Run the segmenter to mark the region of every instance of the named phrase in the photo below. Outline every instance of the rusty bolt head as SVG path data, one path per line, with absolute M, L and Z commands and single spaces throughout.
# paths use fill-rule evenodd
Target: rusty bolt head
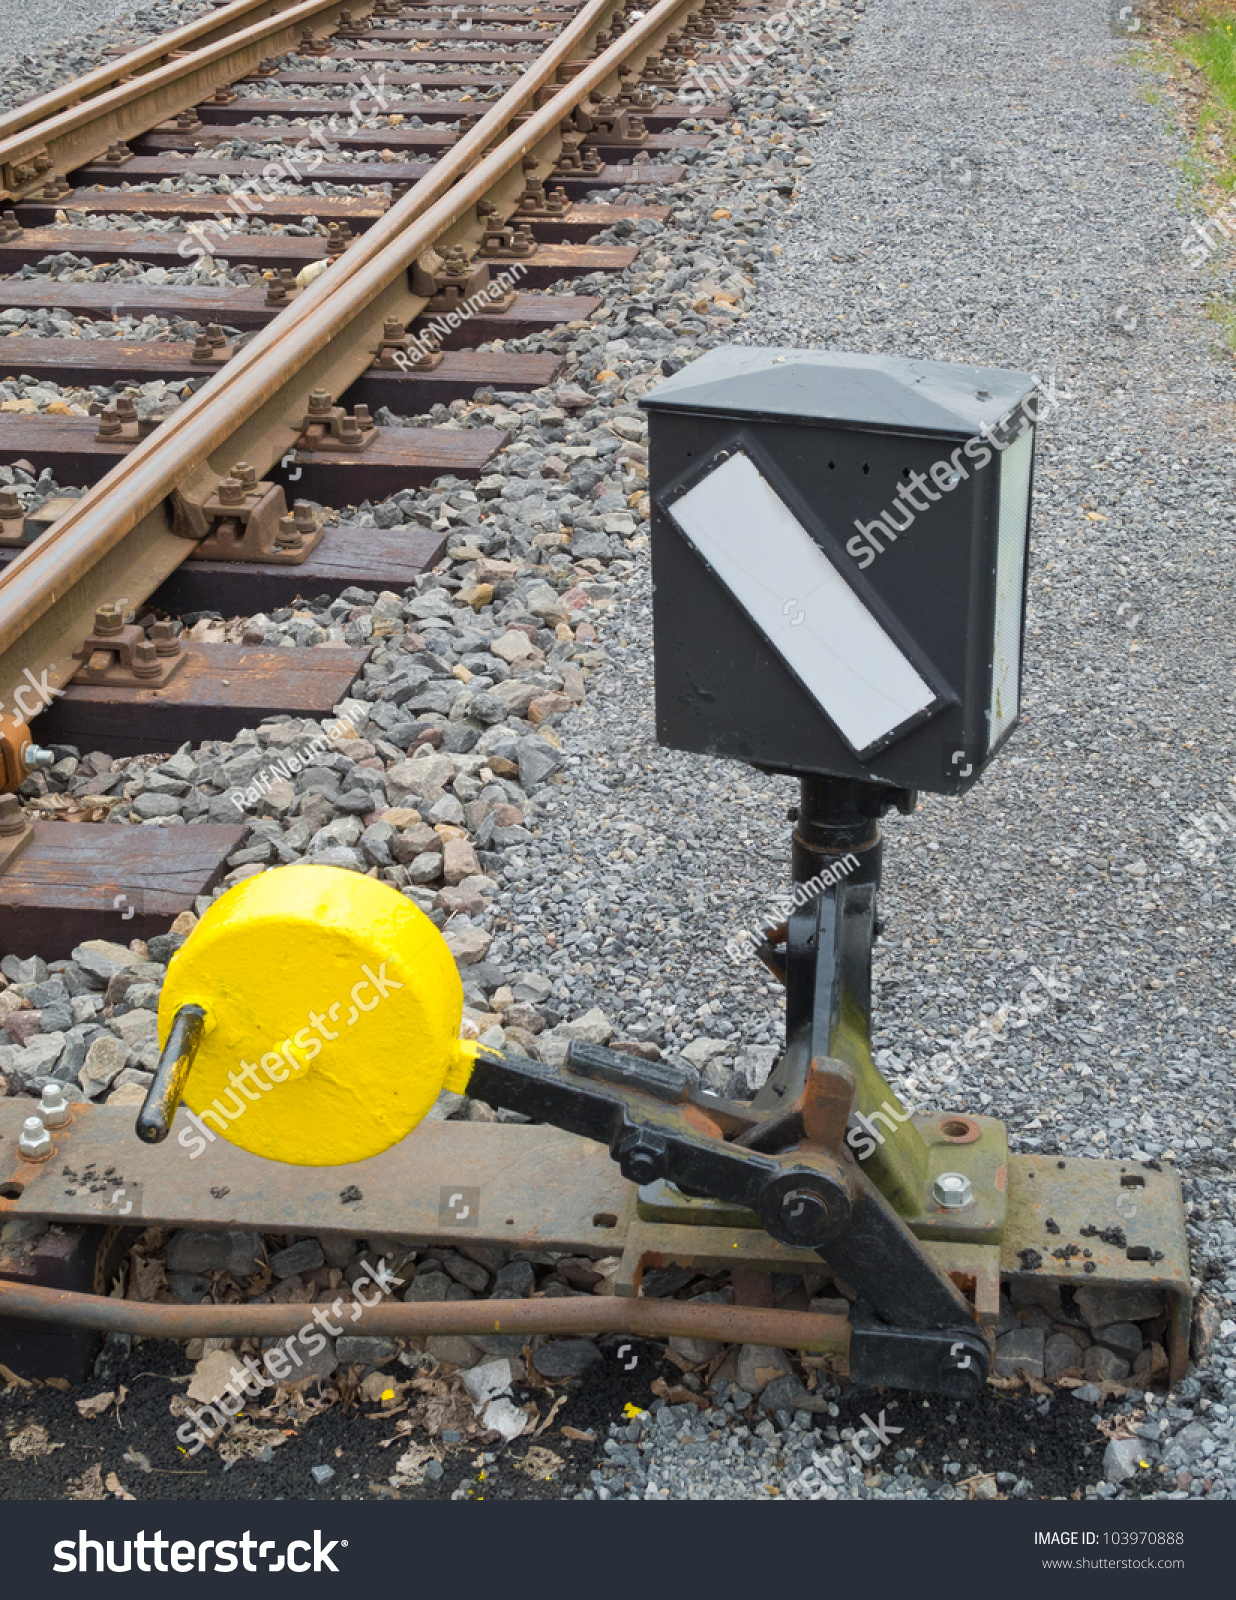
M 13 836 L 24 831 L 26 824 L 25 819 L 16 796 L 10 793 L 0 794 L 0 836 Z
M 25 1160 L 39 1162 L 47 1159 L 52 1154 L 52 1142 L 51 1137 L 38 1115 L 25 1118 L 19 1140 L 19 1155 Z
M 98 419 L 97 435 L 101 438 L 105 438 L 122 432 L 121 419 L 114 403 L 103 410 Z
M 181 648 L 180 641 L 174 630 L 173 624 L 167 620 L 155 622 L 152 629 L 152 643 L 157 655 L 161 657 L 169 657 L 179 655 Z
M 218 487 L 218 498 L 221 503 L 229 506 L 242 504 L 245 499 L 245 485 L 234 478 L 229 477 L 221 480 Z
M 96 609 L 93 633 L 98 636 L 108 636 L 120 633 L 124 625 L 123 611 L 112 603 Z
M 137 416 L 137 410 L 135 402 L 131 397 L 123 395 L 118 397 L 115 403 L 116 412 L 122 421 L 133 421 Z
M 218 348 L 226 344 L 227 340 L 222 327 L 218 324 L 207 324 L 205 336 L 211 348 Z
M 38 1113 L 45 1127 L 52 1128 L 63 1126 L 68 1122 L 70 1114 L 68 1103 L 65 1097 L 63 1086 L 56 1082 L 49 1082 L 44 1085 L 38 1108 Z
M 333 406 L 333 399 L 328 390 L 322 389 L 315 389 L 309 396 L 308 408 L 310 414 L 319 414 L 331 412 Z
M 257 480 L 256 469 L 245 461 L 238 461 L 231 466 L 229 474 L 232 478 L 242 483 L 248 488 L 255 487 Z
M 192 359 L 198 360 L 209 357 L 212 353 L 212 343 L 206 334 L 199 332 L 195 337 L 192 352 Z
M 0 489 L 0 520 L 24 516 L 23 508 L 16 490 L 11 488 Z
M 370 409 L 367 404 L 359 403 L 354 406 L 355 421 L 361 430 L 368 430 L 374 426 L 371 416 Z
M 135 678 L 152 678 L 161 675 L 162 669 L 155 645 L 149 641 L 143 641 L 133 646 L 132 657 L 132 668 Z
M 303 543 L 302 535 L 294 517 L 289 514 L 279 519 L 276 541 L 277 548 L 283 550 L 300 549 Z
M 400 318 L 386 318 L 383 324 L 383 341 L 400 341 L 405 333 L 405 326 Z

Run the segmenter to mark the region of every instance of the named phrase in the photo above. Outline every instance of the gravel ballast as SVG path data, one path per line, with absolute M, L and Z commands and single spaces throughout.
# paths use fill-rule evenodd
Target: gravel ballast
M 1232 738 L 1223 710 L 1231 368 L 1200 308 L 1211 282 L 1185 270 L 1173 164 L 1180 146 L 1141 92 L 1148 71 L 1079 0 L 993 14 L 966 0 L 829 9 L 804 49 L 733 95 L 734 120 L 668 199 L 676 210 L 624 278 L 597 281 L 608 307 L 587 331 L 506 346 L 575 350 L 570 379 L 537 396 L 497 395 L 431 420 L 516 428 L 517 438 L 483 480 L 354 509 L 361 523 L 449 526 L 452 558 L 407 596 L 365 594 L 232 624 L 246 640 L 307 649 L 378 641 L 361 685 L 344 708 L 358 737 L 254 806 L 259 825 L 231 864 L 230 881 L 290 859 L 377 870 L 442 924 L 467 983 L 467 1025 L 485 1041 L 559 1060 L 571 1036 L 657 1048 L 714 1090 L 747 1094 L 768 1074 L 784 1020 L 778 985 L 725 947 L 785 892 L 793 783 L 654 744 L 642 392 L 707 347 L 726 342 L 837 347 L 1037 370 L 1065 396 L 1040 441 L 1023 726 L 978 791 L 889 820 L 875 994 L 878 1062 L 893 1082 L 945 1050 L 960 1069 L 947 1108 L 1005 1117 L 1014 1150 L 1153 1160 L 1181 1169 L 1210 1355 L 1171 1396 L 1129 1383 L 1157 1330 L 1153 1309 L 1097 1303 L 1075 1316 L 1078 1386 L 1044 1393 L 993 1390 L 977 1405 L 846 1392 L 778 1352 L 682 1353 L 665 1367 L 654 1352 L 628 1381 L 616 1341 L 563 1341 L 546 1360 L 572 1396 L 562 1419 L 597 1434 L 537 1491 L 598 1498 L 1230 1497 L 1236 1479 L 1231 1089 L 1231 848 L 1182 849 L 1190 817 L 1227 799 Z M 5 972 L 17 1017 L 42 1007 L 60 1027 L 9 1040 L 0 1067 L 27 1093 L 70 1064 L 81 1094 L 140 1099 L 165 946 L 142 954 L 86 950 L 60 971 Z M 224 746 L 112 765 L 80 752 L 25 791 L 32 805 L 94 800 L 120 825 L 228 821 L 226 793 L 311 730 L 285 721 Z M 467 1265 L 419 1260 L 408 1298 L 596 1290 L 550 1260 Z M 235 1493 L 364 1494 L 364 1473 L 282 1475 L 289 1456 L 238 1466 Z M 473 1496 L 481 1482 L 450 1454 L 388 1476 L 394 1493 Z M 1021 1362 L 1068 1362 L 1057 1323 L 1005 1309 Z M 487 1457 L 488 1492 L 530 1493 L 500 1449 Z M 283 1278 L 323 1294 L 348 1257 Z M 106 1379 L 151 1365 L 146 1346 L 110 1353 Z M 453 1347 L 436 1358 L 465 1370 L 512 1353 Z M 437 1114 L 490 1119 L 489 1108 L 445 1096 Z M 1027 988 L 1042 998 L 1022 1027 L 1006 1020 Z M 172 1293 L 200 1299 L 211 1285 L 186 1269 Z M 187 620 L 196 637 L 224 637 L 224 620 Z M 268 1244 L 290 1268 L 294 1238 Z

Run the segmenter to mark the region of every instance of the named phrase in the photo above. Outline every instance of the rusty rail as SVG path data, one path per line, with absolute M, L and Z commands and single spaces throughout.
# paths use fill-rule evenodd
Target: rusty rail
M 310 23 L 326 24 L 319 32 L 333 32 L 346 2 L 357 16 L 369 16 L 374 0 L 301 0 L 289 9 L 192 49 L 181 57 L 152 67 L 131 82 L 115 82 L 81 103 L 71 103 L 3 138 L 4 123 L 0 123 L 0 202 L 36 195 L 52 175 L 61 175 L 104 154 L 110 145 L 138 136 L 160 122 L 196 105 L 218 86 L 249 74 L 264 57 L 292 50 Z M 241 0 L 240 13 L 257 9 L 257 0 Z M 143 53 L 167 54 L 167 45 L 155 43 Z M 47 98 L 60 101 L 74 85 Z
M 0 115 L 0 151 L 4 150 L 7 141 L 62 111 L 87 101 L 131 75 L 160 64 L 174 53 L 212 44 L 232 33 L 239 22 L 265 8 L 267 17 L 298 0 L 232 0 L 228 4 L 172 31 L 163 34 L 88 73 Z
M 519 1301 L 393 1302 L 366 1308 L 354 1326 L 368 1334 L 396 1337 L 439 1335 L 550 1334 L 586 1336 L 617 1333 L 660 1339 L 683 1337 L 793 1349 L 816 1354 L 842 1356 L 849 1352 L 850 1325 L 843 1316 L 661 1299 L 592 1296 Z M 310 1308 L 303 1305 L 238 1304 L 188 1306 L 129 1301 L 0 1280 L 0 1316 L 148 1337 L 280 1337 L 296 1333 L 305 1324 Z
M 408 322 L 426 303 L 411 294 L 406 272 L 430 246 L 476 229 L 475 204 L 496 194 L 505 213 L 512 209 L 523 186 L 522 158 L 534 150 L 538 176 L 547 177 L 558 157 L 558 127 L 583 99 L 610 79 L 633 57 L 643 60 L 663 42 L 681 13 L 695 9 L 701 0 L 662 0 L 504 139 L 505 129 L 601 27 L 623 0 L 591 0 L 542 55 L 410 192 L 152 436 L 138 446 L 0 575 L 0 703 L 8 704 L 28 668 L 54 688 L 62 687 L 79 667 L 73 656 L 98 606 L 125 598 L 132 606 L 148 596 L 194 549 L 191 540 L 172 534 L 173 498 L 206 497 L 234 460 L 244 459 L 264 472 L 286 452 L 299 432 L 308 393 L 326 387 L 337 397 L 369 366 L 388 316 Z

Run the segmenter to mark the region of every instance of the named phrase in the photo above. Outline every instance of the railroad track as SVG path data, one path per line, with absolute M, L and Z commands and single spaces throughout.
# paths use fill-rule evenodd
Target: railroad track
M 346 521 L 346 508 L 426 485 L 442 474 L 475 479 L 510 436 L 499 427 L 376 426 L 374 413 L 425 423 L 434 408 L 484 392 L 533 391 L 562 374 L 562 357 L 486 347 L 581 324 L 600 302 L 567 292 L 572 278 L 630 265 L 636 245 L 590 242 L 602 229 L 663 218 L 639 196 L 683 176 L 683 159 L 727 107 L 677 101 L 677 83 L 725 46 L 719 31 L 777 10 L 750 0 L 662 0 L 645 14 L 615 0 L 560 4 L 505 0 L 461 6 L 237 0 L 0 119 L 0 292 L 11 333 L 0 345 L 6 371 L 76 396 L 0 416 L 0 462 L 15 469 L 17 487 L 0 497 L 0 783 L 10 793 L 61 745 L 131 754 L 234 733 L 274 713 L 329 714 L 362 668 L 365 651 L 337 651 L 309 666 L 280 651 L 178 644 L 176 619 L 206 609 L 241 615 L 347 589 L 402 590 L 443 556 L 445 536 L 420 527 L 384 537 Z M 188 853 L 168 829 L 100 830 L 92 824 L 32 823 L 12 808 L 0 849 L 0 939 L 6 950 L 64 956 L 85 937 L 146 937 L 218 881 L 239 839 L 236 827 L 201 826 Z M 26 506 L 40 473 L 73 491 Z

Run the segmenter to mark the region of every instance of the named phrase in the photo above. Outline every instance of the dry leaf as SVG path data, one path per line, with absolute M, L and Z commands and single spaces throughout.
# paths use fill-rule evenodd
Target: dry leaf
M 563 1467 L 564 1459 L 544 1446 L 531 1446 L 524 1457 L 514 1464 L 533 1478 L 549 1479 Z
M 103 1485 L 101 1464 L 96 1463 L 78 1478 L 70 1480 L 65 1498 L 69 1500 L 101 1500 L 107 1498 Z
M 4 1379 L 5 1385 L 22 1389 L 30 1389 L 34 1387 L 33 1382 L 21 1377 L 2 1363 L 0 1363 L 0 1378 Z
M 165 1291 L 167 1286 L 164 1263 L 160 1260 L 130 1252 L 130 1269 L 127 1298 L 135 1301 L 154 1302 L 161 1291 Z
M 210 1405 L 234 1383 L 237 1391 L 241 1386 L 241 1379 L 251 1382 L 250 1374 L 238 1360 L 228 1351 L 213 1351 L 196 1363 L 193 1376 L 187 1391 L 189 1399 Z
M 116 1498 L 127 1501 L 135 1501 L 136 1497 L 125 1489 L 114 1472 L 108 1472 L 105 1482 L 107 1490 Z
M 72 1387 L 67 1379 L 57 1377 L 54 1377 L 43 1380 L 46 1386 L 58 1392 L 63 1393 L 68 1392 Z
M 52 1443 L 45 1427 L 36 1423 L 31 1423 L 14 1436 L 9 1442 L 10 1453 L 17 1459 L 31 1459 L 49 1455 L 55 1450 L 65 1447 L 63 1443 Z
M 568 1425 L 562 1425 L 559 1430 L 562 1436 L 575 1442 L 592 1443 L 596 1442 L 596 1435 L 594 1431 L 583 1431 Z
M 658 1377 L 651 1386 L 652 1393 L 670 1404 L 690 1403 L 702 1410 L 709 1410 L 713 1401 L 682 1386 L 670 1387 L 663 1378 Z
M 431 1460 L 442 1461 L 442 1451 L 440 1446 L 409 1442 L 407 1450 L 396 1462 L 394 1473 L 389 1481 L 392 1488 L 415 1487 L 424 1481 L 425 1469 Z
M 76 1409 L 83 1418 L 90 1420 L 97 1418 L 106 1412 L 116 1400 L 116 1391 L 108 1391 L 86 1399 L 79 1400 L 75 1402 Z
M 562 1393 L 553 1403 L 546 1417 L 534 1431 L 534 1437 L 539 1436 L 548 1428 L 562 1407 L 566 1404 L 568 1396 Z

